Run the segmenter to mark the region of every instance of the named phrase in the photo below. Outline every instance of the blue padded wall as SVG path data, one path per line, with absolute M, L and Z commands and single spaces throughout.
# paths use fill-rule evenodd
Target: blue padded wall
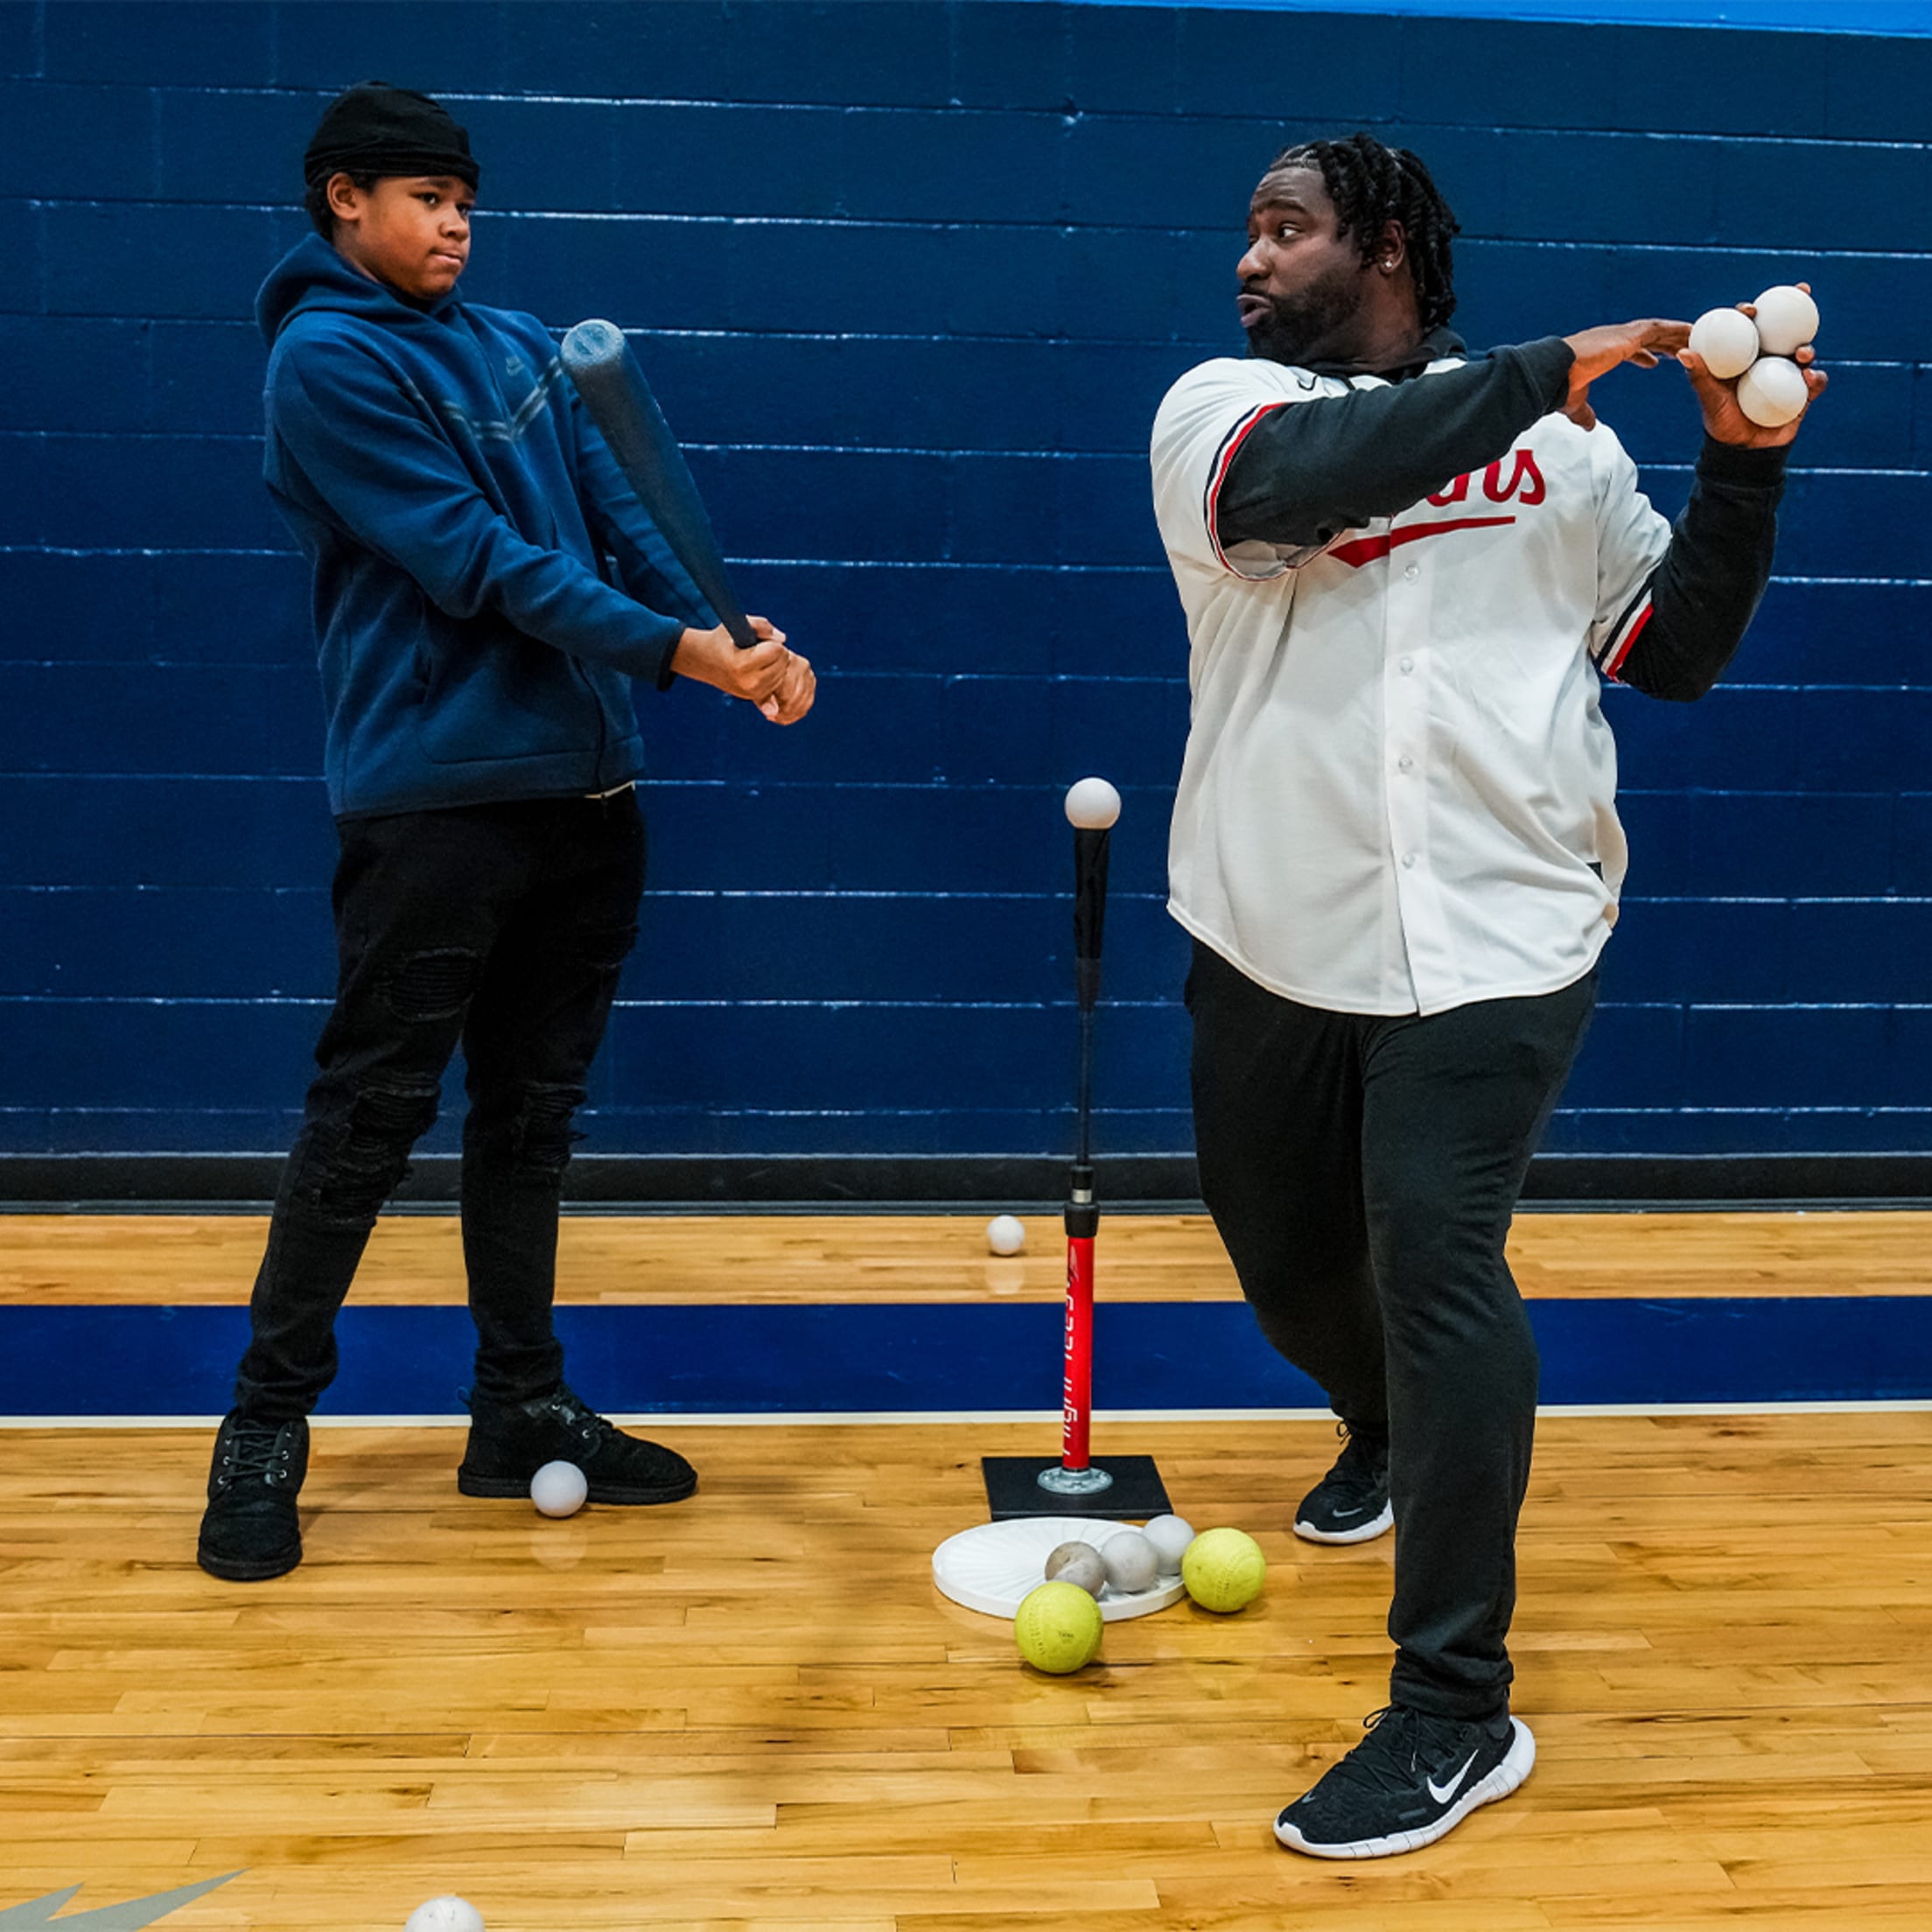
M 1147 507 L 1144 439 L 1156 400 L 1180 369 L 1236 345 L 1228 298 L 1249 186 L 1285 134 L 1368 126 L 1424 154 L 1461 217 L 1462 326 L 1480 344 L 1737 299 L 1802 275 L 1819 289 L 1833 389 L 1800 443 L 1775 584 L 1729 682 L 1691 709 L 1614 696 L 1635 860 L 1600 1023 L 1550 1142 L 1565 1152 L 1932 1152 L 1932 677 L 1931 43 L 1923 38 L 1289 11 L 995 4 L 24 4 L 0 22 L 0 1153 L 278 1150 L 290 1132 L 332 976 L 319 730 L 300 569 L 260 489 L 255 286 L 304 224 L 293 202 L 299 148 L 327 94 L 371 74 L 444 94 L 470 126 L 486 174 L 470 292 L 565 325 L 603 313 L 633 329 L 746 591 L 820 665 L 820 710 L 788 733 L 695 689 L 645 697 L 654 863 L 645 939 L 598 1075 L 589 1147 L 602 1153 L 1058 1153 L 1067 1145 L 1073 1036 L 1062 788 L 1089 770 L 1123 786 L 1098 1089 L 1110 1152 L 1186 1150 L 1183 945 L 1161 908 L 1166 814 L 1186 728 L 1185 638 Z M 1604 384 L 1598 399 L 1674 512 L 1698 437 L 1683 379 L 1670 368 Z

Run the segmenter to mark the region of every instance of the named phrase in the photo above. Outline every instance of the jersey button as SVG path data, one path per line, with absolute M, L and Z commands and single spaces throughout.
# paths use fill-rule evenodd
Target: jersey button
M 1412 771 L 1414 766 L 1413 758 L 1406 754 L 1400 757 L 1397 761 L 1398 769 L 1405 774 Z
M 1399 660 L 1399 669 L 1404 676 L 1411 675 L 1414 665 L 1413 658 L 1406 655 Z
M 1412 869 L 1416 863 L 1416 855 L 1411 852 L 1402 855 L 1401 863 L 1404 869 Z
M 1412 581 L 1419 576 L 1419 569 L 1416 564 L 1410 564 L 1405 568 L 1404 574 L 1405 578 Z

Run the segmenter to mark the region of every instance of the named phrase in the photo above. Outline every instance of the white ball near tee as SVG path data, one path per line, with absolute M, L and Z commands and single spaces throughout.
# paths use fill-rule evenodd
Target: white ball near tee
M 1739 407 L 1747 418 L 1759 426 L 1775 429 L 1789 423 L 1805 410 L 1809 394 L 1802 373 L 1795 362 L 1781 357 L 1767 355 L 1760 358 L 1739 380 L 1737 392 Z
M 1085 830 L 1104 830 L 1111 827 L 1120 816 L 1121 797 L 1113 785 L 1100 777 L 1087 777 L 1076 782 L 1067 793 L 1065 802 L 1066 816 L 1074 827 Z
M 485 1932 L 485 1922 L 475 1908 L 461 1898 L 454 1895 L 444 1895 L 426 1901 L 412 1912 L 404 1927 L 404 1932 Z
M 1144 1525 L 1143 1534 L 1155 1550 L 1160 1574 L 1179 1575 L 1186 1550 L 1194 1539 L 1195 1532 L 1186 1520 L 1170 1514 L 1154 1517 Z
M 1118 1595 L 1136 1595 L 1154 1586 L 1158 1572 L 1158 1558 L 1155 1547 L 1141 1531 L 1128 1528 L 1111 1536 L 1099 1549 L 1109 1586 Z
M 1742 374 L 1760 352 L 1758 332 L 1751 318 L 1734 307 L 1712 309 L 1698 318 L 1690 331 L 1689 348 L 1702 358 L 1712 375 L 1726 381 Z
M 1816 303 L 1807 292 L 1794 285 L 1775 285 L 1756 298 L 1756 332 L 1765 354 L 1790 358 L 1798 348 L 1811 342 L 1818 331 L 1819 314 Z

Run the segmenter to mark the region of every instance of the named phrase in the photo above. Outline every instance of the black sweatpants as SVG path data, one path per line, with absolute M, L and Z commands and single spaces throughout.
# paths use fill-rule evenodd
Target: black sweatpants
M 278 1422 L 309 1413 L 337 1370 L 334 1323 L 380 1210 L 402 1178 L 412 1146 L 437 1117 L 442 1074 L 459 1042 L 465 1054 L 468 1108 L 463 1137 L 461 1222 L 471 1309 L 478 1330 L 477 1390 L 508 1402 L 549 1393 L 562 1377 L 562 1350 L 551 1326 L 559 1201 L 578 1107 L 635 932 L 645 866 L 645 830 L 634 790 L 606 798 L 526 801 L 341 822 L 333 900 L 339 954 L 338 998 L 315 1051 L 319 1070 L 282 1180 L 251 1303 L 252 1339 L 240 1368 L 234 1405 L 255 1419 Z
M 1438 1716 L 1475 1720 L 1506 1711 L 1512 1670 L 1505 1644 L 1516 1595 L 1515 1531 L 1530 1465 L 1539 1368 L 1533 1336 L 1503 1254 L 1525 1170 L 1572 1065 L 1596 1000 L 1596 972 L 1551 995 L 1480 1002 L 1428 1017 L 1376 1018 L 1314 1009 L 1269 992 L 1197 942 L 1186 994 L 1194 1021 L 1193 1094 L 1202 1191 L 1265 1337 L 1319 1384 L 1350 1429 L 1389 1437 L 1396 1536 L 1391 1699 Z

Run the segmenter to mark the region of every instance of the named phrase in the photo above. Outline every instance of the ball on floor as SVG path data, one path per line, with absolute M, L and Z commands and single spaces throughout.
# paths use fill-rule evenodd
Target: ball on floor
M 1224 1614 L 1237 1612 L 1254 1600 L 1261 1592 L 1266 1568 L 1264 1555 L 1252 1537 L 1235 1528 L 1217 1528 L 1200 1533 L 1189 1545 L 1181 1562 L 1182 1580 L 1190 1598 L 1206 1610 Z
M 456 1895 L 444 1895 L 425 1901 L 413 1911 L 405 1924 L 404 1932 L 485 1932 L 485 1921 L 471 1903 Z
M 558 1518 L 570 1516 L 582 1508 L 587 1497 L 587 1480 L 582 1470 L 572 1463 L 558 1460 L 542 1465 L 531 1480 L 530 1494 L 536 1509 L 545 1516 Z
M 990 1251 L 998 1256 L 1013 1256 L 1023 1252 L 1026 1242 L 1026 1231 L 1023 1222 L 1015 1215 L 1003 1214 L 990 1219 L 986 1227 L 986 1239 Z
M 1092 1662 L 1100 1650 L 1103 1625 L 1099 1606 L 1088 1592 L 1062 1579 L 1038 1585 L 1022 1601 L 1015 1616 L 1014 1634 L 1020 1657 L 1034 1668 L 1047 1674 L 1062 1675 L 1076 1672 Z

